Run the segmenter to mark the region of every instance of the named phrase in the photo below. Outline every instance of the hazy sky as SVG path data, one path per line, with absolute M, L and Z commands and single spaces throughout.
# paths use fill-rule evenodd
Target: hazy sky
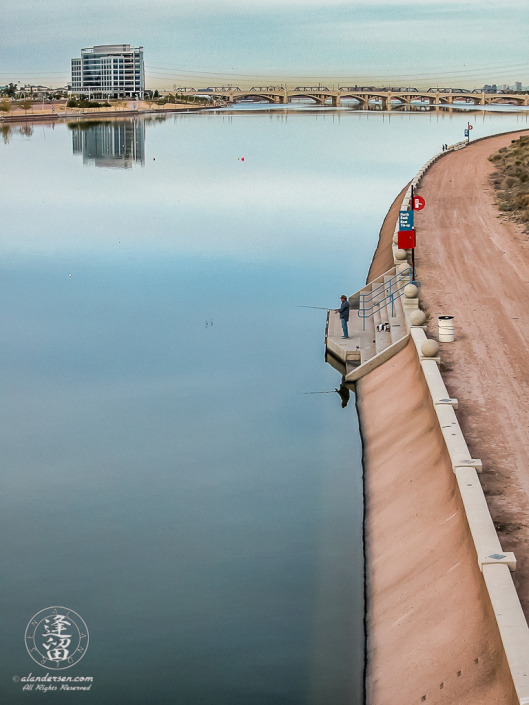
M 260 85 L 273 81 L 332 79 L 342 84 L 380 82 L 396 85 L 436 86 L 459 85 L 474 87 L 493 82 L 513 84 L 516 79 L 529 86 L 529 61 L 526 50 L 529 21 L 529 2 L 525 0 L 221 0 L 23 0 L 2 0 L 0 12 L 0 85 L 9 81 L 62 85 L 70 80 L 70 59 L 79 55 L 81 48 L 108 43 L 126 43 L 144 47 L 148 88 L 201 84 L 214 85 L 227 82 Z

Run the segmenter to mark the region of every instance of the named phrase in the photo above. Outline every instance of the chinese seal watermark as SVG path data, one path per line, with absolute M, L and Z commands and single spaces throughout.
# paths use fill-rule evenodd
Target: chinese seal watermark
M 86 653 L 89 641 L 89 633 L 85 622 L 77 613 L 70 609 L 62 607 L 49 607 L 36 613 L 27 625 L 25 636 L 26 649 L 33 660 L 39 665 L 47 669 L 60 670 L 66 669 L 78 663 Z

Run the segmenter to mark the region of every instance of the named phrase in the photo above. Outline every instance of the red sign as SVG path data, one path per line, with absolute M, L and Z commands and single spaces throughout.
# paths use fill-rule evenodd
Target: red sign
M 409 230 L 405 231 L 398 231 L 398 248 L 406 250 L 415 248 L 415 230 Z
M 422 210 L 425 206 L 425 201 L 423 197 L 419 196 L 414 196 L 412 206 L 413 210 Z

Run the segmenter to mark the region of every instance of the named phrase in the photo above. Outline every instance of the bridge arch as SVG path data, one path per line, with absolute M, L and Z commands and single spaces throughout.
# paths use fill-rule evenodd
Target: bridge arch
M 305 99 L 305 98 L 309 99 L 319 105 L 323 105 L 326 99 L 332 96 L 326 95 L 314 95 L 306 93 L 298 92 L 290 92 L 289 90 L 288 95 L 289 100 L 292 100 L 292 98 L 301 98 Z
M 504 97 L 500 96 L 496 96 L 486 101 L 490 104 L 525 105 L 525 98 L 521 96 L 519 97 L 510 95 L 512 96 L 506 96 Z
M 341 99 L 345 99 L 343 98 L 355 100 L 359 105 L 364 105 L 366 101 L 365 101 L 364 97 L 361 97 L 357 94 L 350 92 L 346 92 L 348 93 L 341 93 Z
M 419 93 L 415 94 L 415 98 L 429 104 L 433 104 L 435 101 L 435 97 L 430 93 L 425 92 L 423 93 Z
M 233 103 L 244 101 L 251 99 L 259 98 L 261 102 L 266 102 L 272 104 L 276 102 L 275 96 L 268 94 L 262 94 L 254 92 L 242 93 L 233 96 Z

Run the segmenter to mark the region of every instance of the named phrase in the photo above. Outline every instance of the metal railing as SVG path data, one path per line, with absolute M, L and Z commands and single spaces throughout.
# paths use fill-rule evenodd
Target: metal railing
M 381 282 L 378 286 L 372 286 L 372 290 L 365 294 L 359 294 L 359 301 L 358 316 L 363 319 L 363 329 L 365 332 L 365 321 L 391 302 L 391 315 L 394 316 L 394 302 L 403 295 L 404 289 L 406 285 L 412 283 L 420 287 L 420 283 L 414 280 L 412 268 L 410 267 L 395 275 L 386 281 Z

